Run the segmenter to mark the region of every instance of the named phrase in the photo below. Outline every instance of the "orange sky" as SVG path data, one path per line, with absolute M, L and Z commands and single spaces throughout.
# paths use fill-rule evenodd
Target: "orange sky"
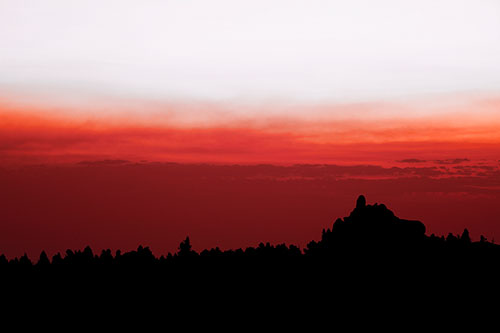
M 226 116 L 225 109 L 210 105 L 206 108 L 212 115 L 209 120 L 196 121 L 196 111 L 203 120 L 203 105 L 190 106 L 189 121 L 181 118 L 187 107 L 169 107 L 169 117 L 162 116 L 157 107 L 136 112 L 129 109 L 90 113 L 80 112 L 68 109 L 26 106 L 5 103 L 0 106 L 0 147 L 2 164 L 72 162 L 97 159 L 117 159 L 158 161 L 228 163 L 377 163 L 386 165 L 398 160 L 413 158 L 424 159 L 439 159 L 460 158 L 497 160 L 500 143 L 500 110 L 500 100 L 486 100 L 466 108 L 442 109 L 434 114 L 417 116 L 418 112 L 398 116 L 394 105 L 387 105 L 392 117 L 368 115 L 369 105 L 344 105 L 345 112 L 352 115 L 343 115 L 341 106 L 331 107 L 336 110 L 329 117 L 325 107 L 312 106 L 317 114 L 308 118 L 304 112 L 287 117 L 282 113 L 267 117 L 260 113 L 248 113 L 244 116 Z M 380 109 L 381 105 L 374 105 L 373 109 Z

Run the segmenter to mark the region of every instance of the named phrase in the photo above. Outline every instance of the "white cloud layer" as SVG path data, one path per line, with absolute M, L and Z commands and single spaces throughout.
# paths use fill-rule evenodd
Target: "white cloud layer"
M 480 92 L 500 90 L 500 1 L 496 0 L 380 0 L 376 1 L 266 0 L 239 1 L 235 0 L 72 0 L 0 0 L 0 92 L 18 91 L 56 96 L 99 94 L 167 100 L 192 99 L 219 101 L 247 101 L 346 102 L 401 98 L 407 96 L 463 91 Z

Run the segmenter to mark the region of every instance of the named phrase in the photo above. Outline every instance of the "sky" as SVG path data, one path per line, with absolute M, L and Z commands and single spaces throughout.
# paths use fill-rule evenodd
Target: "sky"
M 252 1 L 206 0 L 163 1 L 155 0 L 74 0 L 0 0 L 0 194 L 10 207 L 0 212 L 0 244 L 0 251 L 14 255 L 46 249 L 57 251 L 84 245 L 126 247 L 150 240 L 158 251 L 172 251 L 188 232 L 198 236 L 200 247 L 250 245 L 260 239 L 303 243 L 340 214 L 346 214 L 356 196 L 364 192 L 374 196 L 372 200 L 393 203 L 395 212 L 430 223 L 430 230 L 441 234 L 468 226 L 473 235 L 483 234 L 500 239 L 499 205 L 500 121 L 500 4 L 497 0 L 345 1 L 296 0 Z M 178 207 L 187 207 L 196 197 L 191 190 L 214 193 L 209 206 L 196 201 L 203 215 L 183 216 Z M 239 228 L 231 204 L 245 211 L 253 209 L 252 221 L 243 218 Z M 324 165 L 328 173 L 302 175 L 313 165 Z M 148 173 L 174 190 L 158 189 Z M 295 205 L 303 199 L 302 211 L 291 213 L 287 205 Z M 184 181 L 175 180 L 178 171 L 171 163 L 183 167 Z M 282 232 L 288 218 L 293 220 L 294 231 Z M 176 203 L 176 208 L 161 205 L 163 196 Z M 317 213 L 321 205 L 336 201 L 333 208 Z M 208 166 L 225 173 L 224 182 Z M 242 174 L 239 167 L 257 167 Z M 448 216 L 444 213 L 457 206 L 462 207 Z M 292 190 L 296 193 L 283 200 L 282 195 Z M 113 241 L 110 230 L 121 230 Z M 167 242 L 154 237 L 169 234 Z M 130 209 L 119 211 L 125 202 Z
M 228 0 L 146 1 L 124 0 L 117 1 L 1 0 L 0 5 L 1 87 L 3 91 L 48 96 L 56 102 L 71 97 L 76 99 L 90 95 L 161 100 L 233 101 L 251 103 L 270 101 L 337 103 L 382 100 L 441 93 L 484 92 L 497 93 L 500 86 L 500 19 L 500 4 L 494 0 L 442 0 L 402 1 L 392 0 L 366 1 L 278 0 L 232 1 Z

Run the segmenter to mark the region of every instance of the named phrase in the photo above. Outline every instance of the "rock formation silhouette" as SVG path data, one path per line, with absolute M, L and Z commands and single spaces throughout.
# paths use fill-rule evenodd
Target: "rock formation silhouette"
M 365 197 L 362 194 L 357 200 L 355 209 L 351 212 L 349 216 L 335 221 L 331 230 L 325 232 L 329 235 L 335 235 L 335 240 L 344 244 L 349 243 L 364 244 L 372 247 L 376 243 L 383 245 L 398 243 L 401 244 L 418 241 L 424 238 L 426 229 L 424 224 L 420 221 L 400 219 L 390 210 L 384 204 L 380 204 L 367 205 Z

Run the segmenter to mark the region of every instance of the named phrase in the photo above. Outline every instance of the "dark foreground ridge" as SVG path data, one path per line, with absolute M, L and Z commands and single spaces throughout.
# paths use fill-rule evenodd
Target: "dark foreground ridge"
M 239 304 L 244 300 L 281 302 L 285 299 L 303 299 L 311 296 L 333 298 L 339 305 L 375 294 L 371 299 L 384 299 L 388 297 L 410 299 L 441 295 L 438 299 L 469 296 L 490 295 L 497 289 L 500 279 L 500 246 L 488 241 L 483 237 L 478 241 L 471 241 L 467 229 L 460 235 L 437 236 L 425 234 L 426 228 L 421 222 L 397 218 L 384 204 L 367 205 L 364 196 L 359 196 L 354 210 L 345 218 L 336 220 L 330 229 L 323 230 L 320 241 L 310 241 L 303 250 L 293 245 L 261 243 L 256 247 L 223 251 L 218 248 L 194 252 L 188 237 L 181 243 L 177 252 L 156 258 L 148 247 L 139 246 L 137 250 L 124 253 L 105 250 L 95 255 L 89 246 L 82 251 L 67 250 L 64 255 L 58 254 L 49 259 L 43 251 L 38 261 L 33 263 L 26 255 L 9 260 L 0 255 L 0 277 L 10 279 L 11 290 L 22 290 L 31 293 L 46 293 L 41 299 L 55 296 L 68 297 L 69 301 L 109 297 L 114 305 L 126 296 L 128 301 L 161 296 L 170 300 L 187 301 L 186 293 L 207 300 L 229 298 Z

